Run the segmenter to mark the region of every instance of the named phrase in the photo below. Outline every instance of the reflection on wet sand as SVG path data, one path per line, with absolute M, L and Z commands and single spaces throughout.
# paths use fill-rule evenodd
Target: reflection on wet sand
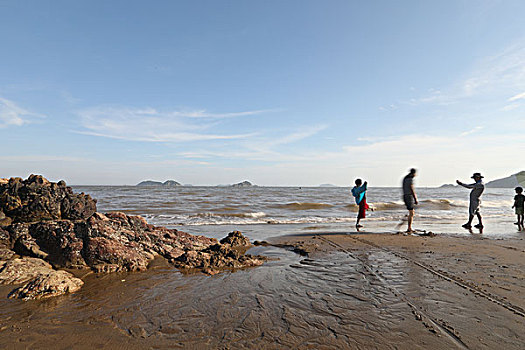
M 490 348 L 499 347 L 519 349 L 523 342 L 524 318 L 457 285 L 437 276 L 390 251 L 357 242 L 352 243 L 348 237 L 328 236 L 340 249 L 318 243 L 319 251 L 306 258 L 284 249 L 272 247 L 259 247 L 250 252 L 277 258 L 258 268 L 211 276 L 182 274 L 159 260 L 148 272 L 87 276 L 84 288 L 77 293 L 49 300 L 24 302 L 16 300 L 4 300 L 0 305 L 0 342 L 10 348 L 49 348 L 51 344 L 58 344 L 57 348 L 269 348 L 300 348 L 323 349 L 349 348 L 448 349 L 456 347 Z M 402 254 L 428 262 L 427 255 L 401 249 Z M 510 300 L 519 306 L 520 300 Z M 517 287 L 523 288 L 522 278 Z M 431 262 L 440 254 L 434 253 Z

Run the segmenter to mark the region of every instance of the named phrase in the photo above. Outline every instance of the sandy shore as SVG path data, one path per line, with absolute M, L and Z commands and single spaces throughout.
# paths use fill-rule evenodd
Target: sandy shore
M 407 307 L 397 315 L 418 320 L 419 324 L 411 325 L 412 332 L 403 347 L 409 348 L 431 344 L 431 348 L 454 346 L 461 348 L 488 348 L 521 349 L 525 343 L 525 242 L 524 238 L 512 239 L 487 239 L 480 235 L 465 237 L 440 236 L 432 237 L 409 236 L 386 234 L 357 234 L 353 235 L 323 234 L 279 238 L 276 242 L 306 251 L 311 258 L 333 256 L 335 252 L 344 253 L 348 263 L 357 263 L 365 279 L 381 284 L 394 295 Z M 427 344 L 427 332 L 435 333 L 435 338 Z M 349 286 L 348 293 L 360 292 L 356 286 Z M 381 344 L 387 348 L 391 344 Z
M 261 267 L 209 276 L 199 275 L 184 275 L 160 259 L 146 272 L 86 276 L 84 288 L 77 293 L 43 301 L 24 301 L 5 299 L 0 301 L 0 344 L 6 349 L 171 349 L 175 348 L 262 349 L 290 348 L 321 349 L 442 349 L 461 348 L 484 349 L 521 349 L 525 341 L 525 239 L 485 240 L 482 236 L 460 237 L 418 237 L 384 234 L 366 234 L 352 235 L 330 234 L 306 235 L 275 238 L 272 243 L 283 245 L 285 249 L 272 246 L 254 248 L 252 253 L 267 255 L 273 259 Z M 8 291 L 0 288 L 0 293 L 4 296 Z M 306 256 L 292 252 L 294 248 Z

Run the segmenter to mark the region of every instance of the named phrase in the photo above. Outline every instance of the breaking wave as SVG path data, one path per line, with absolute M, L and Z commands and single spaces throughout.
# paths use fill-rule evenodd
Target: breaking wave
M 420 201 L 418 206 L 415 208 L 420 208 L 432 210 L 451 210 L 455 208 L 464 207 L 468 207 L 468 202 L 453 201 L 446 199 L 429 199 Z M 384 202 L 368 203 L 371 208 L 378 211 L 401 210 L 406 210 L 405 204 L 401 201 L 396 201 L 394 202 Z M 357 211 L 357 204 L 351 204 L 346 207 L 354 211 Z
M 294 202 L 292 203 L 282 204 L 274 206 L 277 208 L 292 210 L 307 210 L 320 209 L 324 209 L 333 207 L 333 205 L 324 203 L 320 203 L 310 202 L 312 203 L 304 202 L 305 203 L 299 202 Z
M 238 213 L 212 213 L 206 212 L 208 213 L 199 213 L 191 216 L 189 217 L 202 218 L 212 218 L 216 217 L 221 218 L 226 218 L 230 217 L 235 218 L 261 218 L 266 216 L 266 213 L 262 212 L 258 212 Z

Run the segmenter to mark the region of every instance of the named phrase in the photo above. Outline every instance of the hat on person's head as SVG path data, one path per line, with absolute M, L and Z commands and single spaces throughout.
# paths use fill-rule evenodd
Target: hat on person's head
M 483 178 L 485 177 L 480 174 L 482 173 L 476 172 L 478 173 L 474 173 L 471 178 L 474 178 L 478 176 L 481 178 Z

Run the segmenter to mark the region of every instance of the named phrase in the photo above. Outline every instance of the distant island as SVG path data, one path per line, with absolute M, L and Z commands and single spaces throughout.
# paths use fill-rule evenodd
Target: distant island
M 321 184 L 317 187 L 338 187 L 332 184 Z
M 486 185 L 487 187 L 496 188 L 513 188 L 522 184 L 525 182 L 525 171 L 521 171 L 517 173 L 505 178 L 493 180 L 494 181 L 489 181 Z
M 135 186 L 146 187 L 156 187 L 160 186 L 165 187 L 173 187 L 180 186 L 182 185 L 178 182 L 173 180 L 168 180 L 164 182 L 148 180 L 139 183 Z
M 450 188 L 457 187 L 457 185 L 451 184 L 444 184 L 439 187 L 441 188 Z
M 237 188 L 248 187 L 253 187 L 254 185 L 248 181 L 245 181 L 231 185 L 231 187 Z

